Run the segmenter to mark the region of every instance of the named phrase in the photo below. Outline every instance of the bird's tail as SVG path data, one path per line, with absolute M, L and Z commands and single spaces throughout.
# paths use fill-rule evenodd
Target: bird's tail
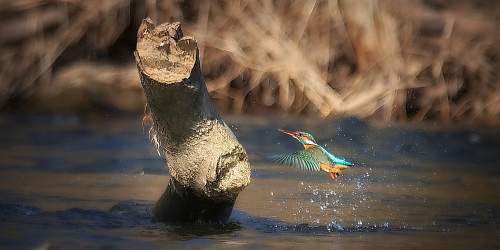
M 340 171 L 346 169 L 350 167 L 351 166 L 340 164 L 334 164 L 334 165 L 333 169 L 336 170 Z
M 352 166 L 354 165 L 350 162 L 343 159 L 337 157 L 333 155 L 326 150 L 322 148 L 321 148 L 324 153 L 326 154 L 332 159 L 335 164 L 339 164 L 347 166 Z

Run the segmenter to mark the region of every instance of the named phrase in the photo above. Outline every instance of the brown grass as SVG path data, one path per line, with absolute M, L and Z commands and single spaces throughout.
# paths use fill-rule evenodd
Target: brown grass
M 497 121 L 500 117 L 498 70 L 499 46 L 498 17 L 500 10 L 496 4 L 493 9 L 469 8 L 461 3 L 441 9 L 430 9 L 417 1 L 399 1 L 397 5 L 390 1 L 358 1 L 358 5 L 345 1 L 294 1 L 282 4 L 269 0 L 256 1 L 221 1 L 217 4 L 208 4 L 207 9 L 198 11 L 208 13 L 208 25 L 193 24 L 189 29 L 204 47 L 203 64 L 210 90 L 214 96 L 225 100 L 232 112 L 242 112 L 255 102 L 294 113 L 317 112 L 320 116 L 343 115 L 369 116 L 384 120 L 397 119 L 436 119 L 444 122 L 480 120 L 490 122 Z
M 97 97 L 98 106 L 111 100 L 102 100 L 97 92 L 103 91 L 108 92 L 110 88 L 118 92 L 123 88 L 130 88 L 130 83 L 115 84 L 117 79 L 124 75 L 135 82 L 133 87 L 140 89 L 138 77 L 129 78 L 129 74 L 108 66 L 102 67 L 99 71 L 90 61 L 95 58 L 95 53 L 105 54 L 108 47 L 114 43 L 121 36 L 125 29 L 135 22 L 140 23 L 147 13 L 158 13 L 154 4 L 142 5 L 131 0 L 84 0 L 80 1 L 60 0 L 21 0 L 19 1 L 4 1 L 0 6 L 0 107 L 4 107 L 10 101 L 14 100 L 17 108 L 23 108 L 30 105 L 37 109 L 42 109 L 46 108 L 52 110 L 55 106 L 52 99 L 62 97 L 66 94 L 61 92 L 68 88 L 71 93 L 75 90 L 82 92 L 85 99 Z M 163 4 L 162 9 L 173 14 L 163 17 L 179 18 L 172 9 L 179 9 L 175 2 L 171 1 L 171 5 Z M 74 84 L 74 79 L 69 79 L 68 72 L 75 72 L 74 77 L 81 77 L 90 84 Z M 100 80 L 110 74 L 102 70 L 109 70 L 118 74 L 114 77 L 110 77 L 107 82 Z M 53 76 L 55 64 L 60 64 L 59 76 Z M 141 109 L 140 107 L 126 107 L 125 111 Z M 83 68 L 77 69 L 68 63 L 76 63 Z M 67 85 L 61 84 L 60 78 L 67 79 Z M 82 105 L 70 103 L 70 107 L 78 107 Z M 49 107 L 40 107 L 47 101 Z M 95 72 L 90 72 L 88 68 L 96 68 Z M 88 72 L 91 74 L 83 76 L 81 72 Z M 121 104 L 117 104 L 119 109 L 123 109 Z M 135 13 L 130 13 L 133 7 Z M 104 97 L 111 97 L 106 93 Z M 75 102 L 82 99 L 76 98 Z M 139 105 L 144 105 L 142 100 Z M 126 66 L 130 69 L 136 69 Z
M 500 119 L 500 5 L 494 1 L 445 1 L 391 0 L 335 1 L 318 0 L 274 1 L 270 0 L 250 1 L 158 1 L 154 4 L 140 4 L 132 0 L 98 1 L 42 1 L 27 0 L 0 7 L 2 21 L 1 35 L 10 34 L 0 42 L 3 48 L 0 60 L 5 67 L 0 68 L 0 106 L 13 96 L 32 97 L 37 90 L 50 87 L 52 67 L 60 55 L 69 50 L 91 51 L 104 50 L 129 26 L 138 25 L 147 14 L 156 22 L 181 21 L 185 33 L 197 38 L 208 87 L 218 106 L 235 113 L 246 112 L 265 112 L 316 113 L 321 117 L 350 115 L 386 120 L 438 120 L 444 122 L 473 122 L 498 123 Z

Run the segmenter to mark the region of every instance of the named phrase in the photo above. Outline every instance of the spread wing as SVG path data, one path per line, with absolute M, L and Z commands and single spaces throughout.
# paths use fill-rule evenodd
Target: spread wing
M 317 171 L 321 170 L 320 163 L 311 156 L 312 155 L 304 150 L 303 151 L 299 151 L 291 154 L 273 156 L 269 157 L 269 160 L 273 162 L 281 164 L 298 168 L 302 170 L 311 171 Z

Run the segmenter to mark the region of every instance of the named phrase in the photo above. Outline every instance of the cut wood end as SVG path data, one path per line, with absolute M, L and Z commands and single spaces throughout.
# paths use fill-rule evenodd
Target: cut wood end
M 197 59 L 197 41 L 192 37 L 184 37 L 181 28 L 180 22 L 172 23 L 164 23 L 156 26 L 150 18 L 145 18 L 138 30 L 137 52 L 139 58 L 136 58 L 136 63 L 140 64 L 140 68 L 144 70 L 144 73 L 156 81 L 168 83 L 179 82 L 189 77 L 192 69 Z

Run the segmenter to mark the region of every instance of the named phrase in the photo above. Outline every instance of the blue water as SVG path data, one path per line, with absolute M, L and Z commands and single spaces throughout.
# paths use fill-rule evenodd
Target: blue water
M 351 118 L 337 121 L 273 117 L 231 116 L 223 117 L 248 151 L 252 168 L 252 183 L 241 193 L 229 221 L 224 224 L 167 224 L 156 221 L 150 212 L 154 203 L 162 194 L 169 180 L 166 164 L 149 139 L 140 117 L 105 117 L 89 122 L 78 117 L 48 115 L 22 116 L 2 115 L 0 119 L 0 234 L 0 249 L 101 249 L 234 248 L 264 249 L 271 248 L 385 248 L 389 247 L 422 248 L 500 248 L 500 132 L 491 127 L 443 127 L 413 124 L 376 126 Z M 352 162 L 356 165 L 334 180 L 325 172 L 307 172 L 266 162 L 260 155 L 286 153 L 302 149 L 297 141 L 279 132 L 277 128 L 307 131 L 314 135 L 317 141 L 335 155 Z

